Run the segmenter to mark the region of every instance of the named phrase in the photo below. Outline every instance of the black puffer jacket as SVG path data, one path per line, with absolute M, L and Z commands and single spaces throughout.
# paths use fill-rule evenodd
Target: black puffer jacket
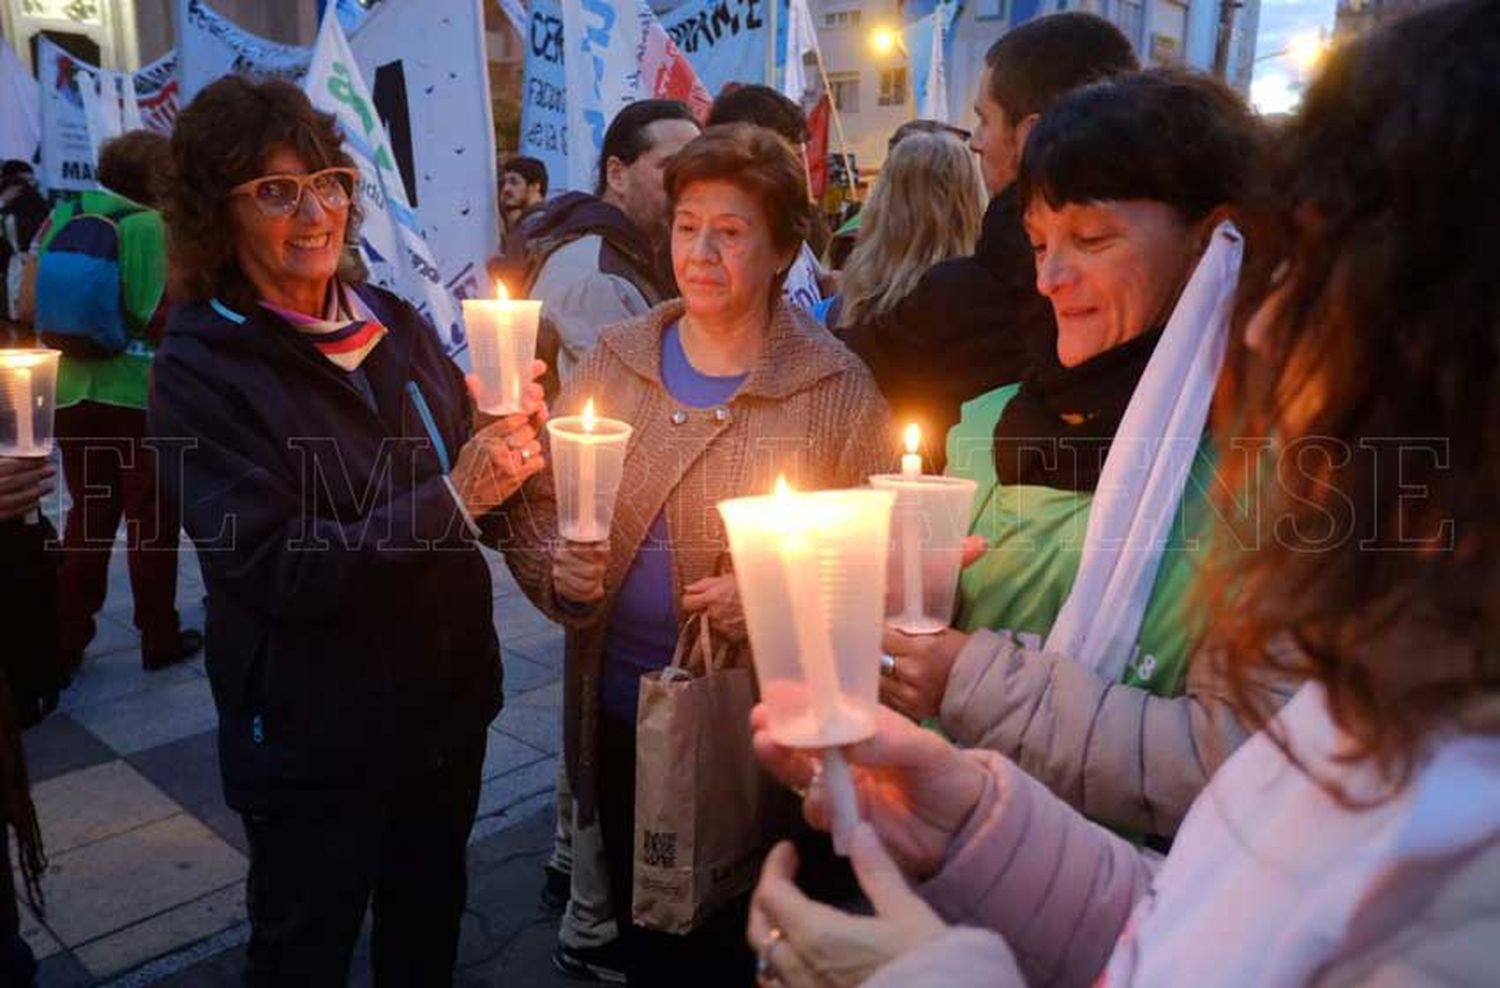
M 1050 303 L 1036 291 L 1034 258 L 1022 226 L 1014 184 L 990 201 L 974 256 L 951 259 L 931 267 L 908 296 L 877 318 L 836 332 L 869 367 L 898 424 L 914 420 L 923 425 L 929 458 L 939 467 L 947 430 L 959 421 L 962 403 L 1001 385 L 1017 381 L 1035 361 L 1047 366 L 1056 365 L 1056 324 Z
M 502 675 L 487 565 L 469 533 L 423 423 L 422 399 L 451 460 L 471 433 L 471 410 L 460 372 L 444 355 L 430 326 L 407 305 L 379 289 L 359 288 L 361 295 L 390 331 L 363 362 L 376 409 L 347 376 L 287 323 L 260 307 L 239 314 L 220 302 L 187 304 L 174 312 L 154 366 L 149 415 L 152 434 L 172 451 L 163 455 L 165 489 L 180 492 L 184 525 L 198 547 L 208 593 L 206 663 L 220 717 L 220 750 L 226 797 L 237 810 L 265 809 L 302 794 L 376 789 L 407 773 L 430 769 L 483 730 L 500 708 Z

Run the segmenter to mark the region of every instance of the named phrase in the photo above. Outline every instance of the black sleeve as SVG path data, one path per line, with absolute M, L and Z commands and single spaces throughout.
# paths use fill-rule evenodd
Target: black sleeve
M 1030 286 L 1007 285 L 971 259 L 963 258 L 939 264 L 926 273 L 912 292 L 886 312 L 840 331 L 847 346 L 866 363 L 898 422 L 911 418 L 922 422 L 940 449 L 947 429 L 958 421 L 962 403 L 991 389 L 1021 379 L 1039 338 L 1051 331 L 1050 305 Z
M 388 578 L 393 569 L 421 562 L 432 552 L 468 548 L 471 541 L 460 509 L 443 477 L 431 474 L 417 479 L 399 457 L 390 465 L 389 482 L 377 487 L 363 516 L 347 524 L 305 511 L 301 479 L 287 465 L 286 440 L 255 428 L 256 419 L 234 392 L 198 370 L 211 364 L 205 353 L 188 362 L 170 340 L 154 361 L 149 412 L 149 429 L 160 450 L 164 481 L 179 499 L 183 521 L 213 582 L 247 607 L 278 616 L 316 617 L 363 605 L 367 588 Z

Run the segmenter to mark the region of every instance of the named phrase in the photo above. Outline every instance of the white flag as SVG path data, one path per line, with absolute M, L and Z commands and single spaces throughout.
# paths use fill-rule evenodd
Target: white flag
M 786 36 L 785 71 L 780 89 L 783 94 L 800 105 L 809 87 L 805 67 L 805 56 L 810 53 L 815 55 L 819 53 L 816 29 L 806 0 L 790 0 Z
M 344 134 L 345 148 L 360 169 L 360 199 L 365 218 L 361 230 L 361 251 L 371 271 L 371 281 L 403 296 L 432 322 L 446 351 L 453 356 L 464 349 L 462 328 L 453 297 L 447 291 L 408 200 L 390 148 L 388 138 L 338 19 L 336 7 L 330 5 L 324 16 L 304 85 L 314 106 L 336 116 Z
M 41 139 L 40 88 L 19 58 L 4 39 L 0 39 L 0 105 L 6 108 L 0 114 L 0 160 L 16 159 L 30 161 L 37 151 Z

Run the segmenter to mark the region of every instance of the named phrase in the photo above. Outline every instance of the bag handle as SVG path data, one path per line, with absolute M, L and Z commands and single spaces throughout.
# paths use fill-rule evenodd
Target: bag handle
M 668 673 L 668 678 L 692 677 L 696 668 L 701 667 L 703 675 L 724 670 L 729 665 L 727 642 L 720 642 L 720 647 L 715 647 L 711 621 L 705 612 L 690 616 L 681 626 L 668 670 L 679 670 L 678 674 Z M 693 635 L 695 627 L 698 633 Z

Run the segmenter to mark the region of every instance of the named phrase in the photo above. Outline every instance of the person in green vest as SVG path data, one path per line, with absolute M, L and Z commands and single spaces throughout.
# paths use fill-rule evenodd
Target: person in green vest
M 1072 657 L 1047 653 L 1041 648 L 1074 588 L 1098 483 L 1117 430 L 1190 275 L 1219 223 L 1240 213 L 1256 177 L 1262 142 L 1257 125 L 1241 98 L 1208 77 L 1175 70 L 1155 70 L 1099 83 L 1069 95 L 1042 116 L 1025 145 L 1018 185 L 1040 293 L 1050 301 L 1057 320 L 1059 368 L 1034 369 L 1021 380 L 968 401 L 947 440 L 947 473 L 979 482 L 971 531 L 989 544 L 962 574 L 955 626 L 933 636 L 887 635 L 882 697 L 888 705 L 918 720 L 934 718 L 956 742 L 1001 751 L 1093 819 L 1118 828 L 1169 837 L 1216 765 L 1247 736 L 1212 685 L 1186 660 L 1198 625 L 1185 602 L 1213 526 L 1206 498 L 1212 489 L 1217 452 L 1204 442 L 1197 450 L 1123 675 L 1111 680 Z
M 122 516 L 127 522 L 128 567 L 144 667 L 151 671 L 190 657 L 202 647 L 201 632 L 181 627 L 176 602 L 180 521 L 176 501 L 158 486 L 158 450 L 146 440 L 146 407 L 151 364 L 166 314 L 166 250 L 164 228 L 152 185 L 170 170 L 169 140 L 161 135 L 139 129 L 112 139 L 101 148 L 96 177 L 103 187 L 56 206 L 42 235 L 40 266 L 66 226 L 81 216 L 108 217 L 116 231 L 113 244 L 105 244 L 100 252 L 118 267 L 120 300 L 129 335 L 122 352 L 109 356 L 82 356 L 65 353 L 59 365 L 56 424 L 65 481 L 71 501 L 64 528 L 58 614 L 60 659 L 71 673 L 77 669 L 96 629 L 95 617 L 106 600 L 110 554 Z M 38 315 L 47 310 L 48 282 L 38 277 Z

